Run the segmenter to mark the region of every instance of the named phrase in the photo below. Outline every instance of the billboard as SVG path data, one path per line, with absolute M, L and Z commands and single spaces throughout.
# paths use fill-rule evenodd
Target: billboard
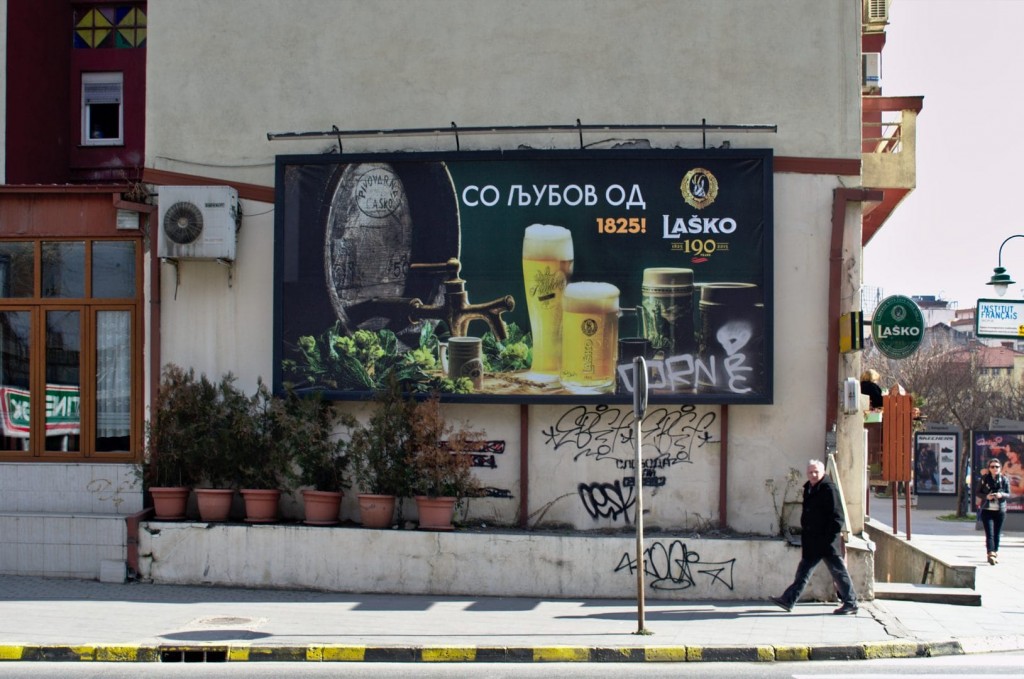
M 770 403 L 772 399 L 772 158 L 770 150 L 535 151 L 295 156 L 277 157 L 275 223 L 275 385 L 319 389 L 332 399 L 362 398 L 393 373 L 411 390 L 440 391 L 449 399 L 479 402 L 625 402 L 631 400 L 634 355 L 647 358 L 652 401 L 687 403 Z
M 957 494 L 957 473 L 959 461 L 959 435 L 955 433 L 934 433 L 916 432 L 915 436 L 914 449 L 914 492 L 918 494 Z
M 973 433 L 972 470 L 973 468 L 972 509 L 977 509 L 980 502 L 976 494 L 980 475 L 989 473 L 986 463 L 992 458 L 998 459 L 1002 466 L 1001 473 L 1008 478 L 1010 497 L 1007 502 L 1007 510 L 1013 512 L 1024 512 L 1024 431 L 979 431 Z

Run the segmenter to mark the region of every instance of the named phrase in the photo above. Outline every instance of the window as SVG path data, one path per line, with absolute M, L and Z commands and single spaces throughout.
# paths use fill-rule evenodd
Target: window
M 120 145 L 124 143 L 123 134 L 123 73 L 82 73 L 82 144 L 87 146 L 110 145 Z
M 88 239 L 64 240 L 51 239 L 35 241 L 0 241 L 0 459 L 60 458 L 65 459 L 135 460 L 141 448 L 141 347 L 136 338 L 141 310 L 139 246 L 135 241 Z

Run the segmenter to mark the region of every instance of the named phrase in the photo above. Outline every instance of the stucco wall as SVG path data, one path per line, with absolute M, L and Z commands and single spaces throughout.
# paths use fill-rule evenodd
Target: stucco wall
M 773 149 L 776 155 L 824 159 L 859 158 L 859 5 L 816 0 L 688 2 L 478 2 L 467 0 L 408 2 L 152 0 L 149 4 L 147 167 L 272 186 L 274 154 L 317 153 L 331 147 L 332 141 L 268 142 L 266 132 L 344 129 L 472 125 L 514 125 L 575 122 L 775 124 L 778 134 L 708 134 L 707 145 Z M 829 365 L 826 350 L 829 245 L 833 189 L 857 184 L 854 176 L 775 174 L 775 225 L 774 404 L 729 408 L 728 524 L 733 530 L 777 536 L 784 497 L 794 497 L 791 471 L 824 454 L 824 385 Z M 247 389 L 272 373 L 273 205 L 242 200 L 244 217 L 233 271 L 215 263 L 183 263 L 179 271 L 162 264 L 162 361 L 190 365 L 215 376 L 232 370 Z M 620 444 L 604 458 L 587 454 L 572 437 L 551 436 L 573 406 L 538 406 L 529 408 L 530 520 L 566 523 L 582 529 L 619 527 L 630 517 L 627 461 L 633 452 Z M 693 528 L 718 520 L 721 408 L 700 406 L 695 411 L 707 434 L 686 459 L 656 472 L 664 481 L 645 503 L 652 524 Z M 494 469 L 480 469 L 481 482 L 512 496 L 472 500 L 470 516 L 506 524 L 519 519 L 519 407 L 495 405 L 452 408 L 507 445 Z M 577 137 L 540 134 L 462 138 L 461 149 L 575 147 Z M 428 136 L 345 140 L 345 152 L 454 149 L 454 139 Z M 700 148 L 700 134 L 651 134 L 653 146 Z M 843 452 L 852 470 L 861 464 L 855 437 L 846 437 Z M 859 285 L 859 246 L 848 253 L 844 267 Z M 859 213 L 851 207 L 848 231 L 859 224 Z M 855 487 L 847 493 L 856 501 L 864 492 Z M 608 502 L 595 513 L 595 497 Z
M 266 132 L 382 128 L 505 125 L 595 123 L 716 123 L 778 125 L 778 134 L 708 136 L 709 146 L 728 138 L 735 147 L 774 147 L 779 155 L 827 158 L 859 158 L 859 69 L 860 13 L 858 3 L 811 0 L 731 0 L 715 2 L 532 0 L 510 3 L 493 0 L 433 0 L 426 2 L 335 0 L 299 0 L 283 4 L 273 0 L 155 0 L 148 3 L 147 166 L 271 185 L 273 154 L 318 153 L 329 141 L 267 142 Z M 346 140 L 345 151 L 454 149 L 450 137 Z M 523 142 L 539 148 L 575 146 L 574 135 L 464 138 L 462 149 L 514 148 Z M 656 146 L 700 147 L 700 134 L 657 135 Z

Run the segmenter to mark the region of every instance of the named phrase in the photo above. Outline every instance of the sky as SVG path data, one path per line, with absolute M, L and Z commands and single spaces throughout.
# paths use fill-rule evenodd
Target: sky
M 1024 196 L 1024 0 L 892 0 L 886 42 L 882 55 L 882 94 L 888 96 L 925 96 L 917 127 L 917 184 L 864 249 L 863 285 L 883 288 L 883 295 L 935 295 L 958 304 L 959 309 L 973 307 L 978 298 L 996 296 L 987 284 L 996 266 L 1001 242 L 1011 235 L 1024 234 L 1024 210 L 1019 207 Z M 1008 241 L 1002 249 L 1002 265 L 1018 284 L 1008 289 L 1006 299 L 1024 299 L 1024 237 Z

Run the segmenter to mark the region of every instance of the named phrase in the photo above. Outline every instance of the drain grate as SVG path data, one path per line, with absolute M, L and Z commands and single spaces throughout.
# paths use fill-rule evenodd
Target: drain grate
M 182 663 L 227 662 L 227 649 L 222 647 L 198 648 L 165 648 L 160 649 L 160 661 L 167 663 Z
M 198 620 L 198 623 L 204 625 L 218 626 L 229 625 L 247 625 L 256 622 L 250 618 L 238 617 L 222 616 L 218 617 L 205 618 Z

